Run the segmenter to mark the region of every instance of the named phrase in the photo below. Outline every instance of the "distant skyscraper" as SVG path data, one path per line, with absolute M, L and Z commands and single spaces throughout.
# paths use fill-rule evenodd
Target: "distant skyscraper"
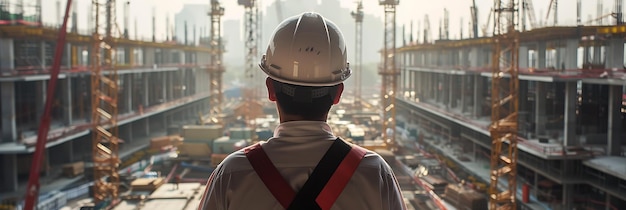
M 194 26 L 196 29 L 196 34 L 195 38 L 197 39 L 201 36 L 208 36 L 210 29 L 210 20 L 208 15 L 209 5 L 207 4 L 185 4 L 180 12 L 176 13 L 174 19 L 175 36 L 178 43 L 185 43 L 185 20 L 187 23 L 187 39 L 189 44 L 197 43 L 194 39 Z

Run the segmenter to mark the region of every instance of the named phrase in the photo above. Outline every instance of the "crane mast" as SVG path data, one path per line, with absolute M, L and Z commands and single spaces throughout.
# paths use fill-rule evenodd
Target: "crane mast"
M 251 104 L 259 99 L 260 91 L 263 89 L 260 85 L 259 71 L 257 71 L 258 55 L 258 49 L 260 37 L 258 5 L 258 1 L 254 0 L 238 0 L 239 5 L 244 6 L 245 11 L 244 15 L 245 47 L 244 51 L 245 55 L 245 81 L 248 86 L 246 87 L 244 95 L 246 96 L 244 100 L 246 124 L 254 130 L 254 123 L 252 122 L 256 116 L 262 114 L 251 108 Z
M 218 0 L 211 0 L 211 9 L 209 13 L 211 21 L 210 38 L 209 46 L 211 49 L 210 61 L 208 71 L 210 79 L 209 90 L 210 94 L 209 98 L 210 114 L 210 120 L 214 123 L 218 123 L 222 112 L 223 93 L 222 78 L 224 71 L 222 63 L 222 56 L 223 52 L 221 40 L 221 18 L 224 14 L 224 8 L 220 4 Z
M 397 90 L 397 78 L 399 74 L 395 67 L 395 54 L 396 20 L 396 7 L 400 0 L 379 0 L 379 5 L 384 6 L 384 44 L 382 54 L 383 62 L 379 69 L 379 73 L 382 77 L 381 91 L 382 113 L 383 111 L 382 124 L 382 136 L 383 140 L 392 151 L 395 151 L 396 141 L 396 109 L 395 105 Z
M 108 0 L 104 3 L 101 3 L 97 0 L 92 0 L 92 10 L 95 22 L 92 40 L 93 44 L 91 54 L 92 61 L 91 86 L 92 114 L 91 118 L 92 122 L 92 144 L 94 179 L 94 203 L 99 204 L 103 202 L 110 201 L 117 199 L 120 179 L 118 172 L 118 168 L 120 161 L 118 152 L 119 144 L 117 120 L 118 112 L 118 97 L 119 89 L 115 55 L 116 47 L 114 41 L 113 32 L 116 31 L 116 7 L 115 0 Z M 101 14 L 106 14 L 103 22 Z
M 354 67 L 354 74 L 356 78 L 355 83 L 355 96 L 354 100 L 355 110 L 362 110 L 362 84 L 361 86 L 362 78 L 362 33 L 363 11 L 362 0 L 357 0 L 357 7 L 356 11 L 351 12 L 352 17 L 355 19 L 355 49 L 354 56 L 355 54 Z
M 516 209 L 516 199 L 517 149 L 519 82 L 518 78 L 519 46 L 519 33 L 516 28 L 518 24 L 518 10 L 519 0 L 494 0 L 494 21 L 492 61 L 491 92 L 491 124 L 489 128 L 492 140 L 491 157 L 490 184 L 489 189 L 490 209 Z

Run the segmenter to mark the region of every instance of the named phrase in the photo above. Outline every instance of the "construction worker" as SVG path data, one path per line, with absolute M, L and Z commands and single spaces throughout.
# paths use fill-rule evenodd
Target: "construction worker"
M 174 178 L 174 190 L 178 190 L 179 188 L 179 184 L 181 181 L 181 177 L 180 175 L 176 175 Z
M 352 74 L 347 61 L 346 47 L 342 34 L 335 24 L 316 13 L 305 13 L 285 19 L 275 30 L 266 52 L 261 61 L 260 68 L 267 74 L 266 83 L 269 100 L 276 102 L 280 123 L 274 132 L 274 136 L 267 141 L 258 143 L 231 154 L 216 167 L 209 179 L 208 185 L 198 209 L 234 210 L 263 209 L 406 209 L 396 177 L 387 163 L 376 153 L 345 142 L 334 135 L 331 128 L 326 122 L 328 113 L 332 105 L 339 103 L 344 86 L 343 82 Z

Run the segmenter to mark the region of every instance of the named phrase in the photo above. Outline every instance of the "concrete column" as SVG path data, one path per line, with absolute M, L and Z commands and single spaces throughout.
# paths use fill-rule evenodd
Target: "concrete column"
M 540 69 L 545 69 L 546 67 L 546 43 L 544 42 L 538 42 L 537 45 L 537 68 Z
M 74 153 L 73 142 L 75 141 L 69 141 L 65 143 L 64 142 L 66 149 L 67 153 L 67 157 L 68 162 L 74 162 Z
M 578 145 L 578 139 L 576 139 L 577 136 L 575 131 L 576 127 L 576 112 L 577 92 L 576 90 L 577 82 L 567 82 L 565 90 L 564 119 L 564 133 L 563 146 L 574 146 Z
M 478 75 L 475 75 L 473 79 L 474 79 L 473 102 L 473 111 L 472 115 L 476 118 L 478 118 L 482 116 L 483 115 L 482 110 L 482 106 L 484 98 L 483 97 L 483 83 L 481 75 L 477 74 Z
M 477 152 L 476 147 L 477 143 L 473 141 L 471 141 L 472 143 L 472 160 L 476 162 L 477 160 Z
M 572 198 L 573 191 L 572 186 L 573 188 L 572 184 L 563 184 L 562 187 L 562 209 L 571 209 L 570 203 L 571 204 L 573 199 Z
M 34 80 L 36 89 L 35 96 L 35 104 L 36 120 L 39 121 L 44 112 L 47 90 L 47 81 L 45 80 L 41 80 L 39 81 L 35 81 Z
M 155 53 L 155 49 L 153 48 L 146 48 L 142 51 L 144 52 L 144 57 L 143 55 L 145 65 L 150 66 L 154 66 L 152 65 L 156 64 L 155 57 L 156 59 Z
M 162 89 L 162 100 L 161 102 L 163 103 L 168 101 L 168 85 L 167 72 L 160 72 L 162 73 L 158 73 L 162 76 L 162 81 L 161 85 Z
M 177 72 L 169 72 L 166 74 L 168 82 L 166 87 L 168 92 L 168 101 L 174 99 L 174 77 Z
M 611 85 L 609 88 L 608 115 L 607 143 L 607 155 L 616 156 L 620 156 L 621 151 L 622 131 L 622 115 L 621 111 L 622 95 L 622 86 Z
M 528 51 L 528 46 L 522 45 L 520 45 L 519 48 L 519 68 L 523 69 L 525 68 L 529 68 L 530 64 L 529 66 Z
M 71 125 L 73 122 L 73 117 L 72 112 L 73 108 L 72 103 L 72 90 L 73 90 L 71 82 L 71 78 L 68 76 L 67 78 L 63 80 L 58 80 L 60 81 L 60 85 L 59 89 L 61 93 L 60 92 L 60 97 L 62 101 L 61 104 L 63 108 L 63 121 L 65 125 Z
M 1 106 L 2 128 L 2 133 L 1 137 L 0 142 L 14 142 L 17 137 L 16 119 L 15 102 L 15 97 L 14 82 L 0 82 L 0 97 L 3 101 L 0 105 Z
M 448 75 L 448 84 L 449 82 L 448 91 L 448 103 L 447 107 L 452 108 L 456 108 L 457 104 L 456 101 L 458 97 L 457 96 L 458 91 L 457 88 L 458 85 L 456 80 L 458 76 L 454 75 Z
M 608 204 L 612 203 L 611 202 L 611 195 L 609 193 L 605 193 L 606 195 L 606 199 L 605 203 Z M 605 205 L 605 210 L 612 210 L 611 206 L 609 205 Z
M 14 70 L 14 48 L 13 39 L 0 38 L 0 75 L 7 73 L 8 74 L 13 68 Z
M 13 192 L 17 191 L 18 187 L 17 170 L 17 158 L 15 154 L 5 154 L 0 156 L 0 161 L 2 161 L 0 164 L 3 170 L 0 170 L 1 175 L 0 184 L 0 192 Z
M 463 75 L 461 76 L 460 77 L 461 80 L 460 85 L 461 83 L 460 88 L 457 89 L 457 94 L 460 94 L 460 99 L 461 113 L 465 113 L 467 110 L 466 96 L 467 90 L 466 92 L 467 84 L 467 80 L 468 76 L 467 75 Z
M 41 41 L 40 44 L 40 49 L 39 47 L 40 52 L 40 56 L 41 68 L 46 68 L 44 67 L 48 65 L 46 62 L 46 55 L 45 51 L 46 49 L 46 45 L 45 41 Z
M 141 122 L 144 122 L 144 133 L 146 137 L 150 136 L 150 118 L 146 118 Z
M 538 174 L 537 172 L 533 172 L 534 176 L 533 175 L 534 180 L 533 189 L 533 193 L 537 198 L 538 194 Z
M 472 47 L 469 52 L 468 59 L 470 68 L 471 67 L 478 67 L 479 65 L 479 49 L 476 47 Z
M 568 39 L 565 44 L 564 53 L 560 54 L 564 57 L 562 59 L 565 69 L 577 69 L 578 49 L 579 44 L 579 40 L 575 39 Z
M 144 108 L 147 108 L 150 104 L 150 91 L 149 80 L 150 82 L 149 75 L 152 73 L 142 73 L 142 77 L 143 89 L 142 87 L 143 94 L 142 103 Z
M 128 123 L 127 125 L 126 123 L 127 131 L 125 137 L 126 137 L 125 141 L 129 142 L 129 143 L 133 141 L 133 124 L 135 123 Z
M 611 68 L 623 69 L 624 67 L 624 43 L 623 39 L 621 39 L 613 38 L 609 40 L 609 44 L 606 47 L 607 53 L 605 54 L 606 60 L 606 65 L 605 63 L 606 68 L 613 69 Z
M 125 79 L 125 85 L 124 85 L 126 94 L 125 92 L 124 96 L 126 98 L 127 108 L 127 113 L 131 113 L 133 110 L 134 109 L 133 104 L 133 88 L 132 90 L 133 84 L 132 86 L 133 75 L 131 72 L 130 74 L 126 74 Z
M 535 126 L 534 124 L 535 130 L 535 135 L 546 135 L 545 130 L 546 116 L 545 112 L 546 108 L 546 95 L 545 86 L 543 82 L 535 82 L 536 84 L 535 99 Z
M 527 80 L 519 80 L 519 91 L 518 89 L 519 97 L 519 109 L 518 124 L 518 128 L 523 137 L 528 137 L 528 132 L 530 132 L 530 126 L 529 128 L 530 123 L 529 114 L 531 109 L 528 106 L 528 85 L 529 81 Z

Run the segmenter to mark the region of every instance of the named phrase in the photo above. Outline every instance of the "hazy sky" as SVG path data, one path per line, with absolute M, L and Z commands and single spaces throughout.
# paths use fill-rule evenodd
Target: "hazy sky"
M 443 16 L 443 9 L 447 8 L 450 12 L 450 33 L 453 38 L 458 36 L 460 30 L 461 18 L 463 18 L 463 33 L 467 34 L 470 15 L 471 0 L 401 0 L 397 10 L 397 26 L 401 28 L 404 23 L 409 30 L 409 22 L 414 21 L 414 30 L 417 30 L 418 21 L 422 25 L 424 15 L 428 14 L 430 19 L 432 35 L 436 37 L 439 23 Z M 130 33 L 133 38 L 134 24 L 136 19 L 138 23 L 138 30 L 141 36 L 146 37 L 151 36 L 151 20 L 153 7 L 157 14 L 157 36 L 162 37 L 165 33 L 165 16 L 169 14 L 172 23 L 174 14 L 180 11 L 183 4 L 209 4 L 211 0 L 130 0 Z M 560 25 L 574 25 L 576 21 L 576 0 L 561 0 L 558 5 L 559 21 Z M 613 10 L 613 0 L 582 0 L 583 13 L 582 18 L 583 22 L 597 16 L 597 2 L 604 1 L 604 13 L 608 13 Z M 44 22 L 51 24 L 57 23 L 57 1 L 64 8 L 66 0 L 43 0 L 43 14 Z M 235 0 L 220 0 L 225 8 L 225 14 L 224 19 L 240 19 L 243 15 L 243 7 L 239 6 Z M 77 0 L 79 27 L 83 29 L 87 27 L 87 13 L 91 0 Z M 489 11 L 493 4 L 493 0 L 475 0 L 479 10 L 480 25 L 485 24 Z M 534 0 L 535 15 L 538 20 L 545 21 L 550 0 Z M 364 0 L 364 11 L 382 18 L 383 8 L 378 5 L 378 1 L 370 0 Z M 122 13 L 122 4 L 127 1 L 118 0 L 118 25 L 123 26 Z M 352 9 L 356 7 L 353 0 L 342 0 L 340 6 Z M 260 0 L 263 9 L 275 0 Z M 22 0 L 27 3 L 34 2 L 38 0 Z M 286 1 L 304 1 L 302 0 L 282 0 Z M 547 22 L 552 23 L 552 16 Z M 18 0 L 9 0 L 13 3 Z

